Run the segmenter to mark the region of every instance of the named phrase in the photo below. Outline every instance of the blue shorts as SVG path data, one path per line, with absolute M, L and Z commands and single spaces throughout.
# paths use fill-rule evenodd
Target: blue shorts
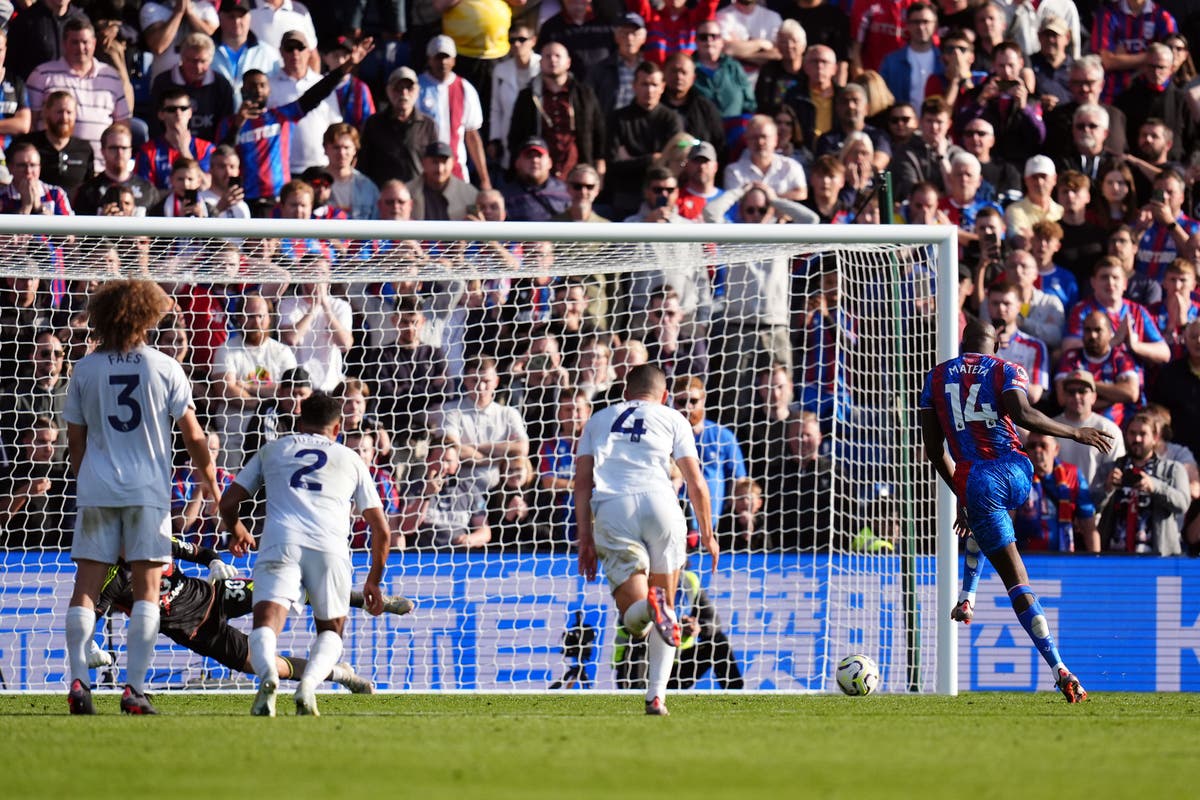
M 1018 508 L 1027 500 L 1032 487 L 1033 468 L 1028 458 L 1022 455 L 1012 455 L 1003 459 L 972 463 L 967 477 L 965 496 L 970 528 L 981 550 L 986 554 L 1000 550 L 1016 540 L 1013 523 L 1008 511 Z

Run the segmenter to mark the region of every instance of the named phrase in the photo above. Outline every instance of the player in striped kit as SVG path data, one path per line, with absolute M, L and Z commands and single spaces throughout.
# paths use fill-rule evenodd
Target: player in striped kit
M 590 581 L 596 577 L 598 560 L 602 562 L 623 627 L 635 637 L 645 636 L 652 626 L 659 636 L 649 636 L 645 712 L 649 715 L 668 715 L 664 699 L 681 632 L 673 607 L 680 572 L 686 560 L 686 522 L 670 481 L 670 463 L 673 458 L 683 475 L 704 546 L 711 555 L 715 572 L 719 550 L 713 531 L 709 496 L 691 428 L 683 416 L 664 405 L 668 396 L 665 374 L 658 367 L 646 364 L 632 368 L 626 376 L 625 400 L 601 411 L 587 422 L 577 448 L 574 490 L 580 574 Z
M 1033 469 L 1016 433 L 1015 425 L 1040 433 L 1070 439 L 1108 452 L 1112 446 L 1112 436 L 1098 428 L 1071 428 L 1049 418 L 1032 407 L 1027 397 L 1028 378 L 1023 368 L 996 358 L 997 334 L 992 325 L 972 319 L 963 334 L 962 355 L 938 365 L 928 374 L 918 405 L 926 456 L 960 501 L 956 529 L 967 538 L 962 592 L 951 613 L 953 619 L 970 624 L 979 577 L 979 552 L 983 552 L 1001 577 L 1020 623 L 1053 671 L 1056 686 L 1070 703 L 1087 700 L 1087 693 L 1062 661 L 1037 596 L 1030 590 L 1028 575 L 1015 543 L 1016 539 L 1009 511 L 1021 506 L 1029 496 Z
M 342 403 L 326 393 L 313 393 L 301 403 L 300 432 L 270 442 L 252 457 L 223 496 L 220 507 L 222 521 L 232 533 L 230 552 L 240 557 L 255 544 L 244 525 L 240 507 L 262 487 L 266 488 L 266 515 L 260 551 L 254 567 L 255 598 L 252 631 L 249 638 L 250 661 L 261 683 L 250 713 L 256 716 L 275 716 L 275 691 L 280 681 L 276 656 L 276 640 L 287 618 L 289 608 L 308 594 L 318 634 L 295 696 L 297 715 L 318 715 L 314 688 L 328 676 L 342 654 L 342 632 L 349 609 L 352 569 L 349 552 L 350 512 L 355 507 L 371 529 L 371 563 L 362 591 L 367 612 L 376 616 L 384 610 L 380 584 L 390 544 L 390 529 L 375 485 L 366 465 L 356 453 L 336 441 L 341 428 Z

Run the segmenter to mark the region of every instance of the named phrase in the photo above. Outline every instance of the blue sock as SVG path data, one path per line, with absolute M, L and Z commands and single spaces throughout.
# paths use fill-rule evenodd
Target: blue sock
M 1019 585 L 1012 588 L 1008 593 L 1019 621 L 1049 666 L 1054 670 L 1063 665 L 1062 660 L 1050 631 L 1043 609 L 1037 597 L 1027 585 Z M 1022 596 L 1027 594 L 1032 603 L 1024 610 L 1016 613 L 1016 600 Z
M 968 600 L 973 608 L 980 578 L 981 570 L 981 552 L 977 542 L 973 536 L 968 536 L 965 543 L 964 564 L 962 580 L 962 588 L 958 601 L 960 605 L 963 600 Z

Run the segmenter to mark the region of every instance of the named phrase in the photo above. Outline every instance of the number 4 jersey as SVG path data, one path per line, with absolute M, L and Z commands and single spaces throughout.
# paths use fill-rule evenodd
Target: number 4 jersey
M 1028 375 L 1021 366 L 990 355 L 968 353 L 938 365 L 928 374 L 919 402 L 919 408 L 935 410 L 958 470 L 974 462 L 1000 459 L 1013 454 L 1024 454 L 1013 423 L 1003 409 L 1002 392 L 1012 389 L 1028 391 Z
M 125 353 L 102 351 L 89 354 L 76 364 L 67 394 L 63 417 L 67 423 L 87 427 L 87 446 L 78 477 L 78 506 L 83 507 L 110 507 L 141 506 L 169 509 L 170 503 L 174 422 L 193 406 L 191 386 L 180 364 L 152 347 L 142 346 Z
M 670 461 L 686 457 L 697 458 L 695 438 L 691 427 L 681 413 L 660 404 L 637 400 L 620 402 L 603 410 L 588 420 L 578 446 L 578 456 L 594 456 L 594 496 L 598 499 L 603 497 L 661 492 L 671 495 L 675 493 L 670 478 Z
M 354 451 L 321 435 L 300 433 L 285 436 L 269 443 L 255 454 L 234 480 L 252 496 L 264 485 L 266 492 L 266 517 L 259 548 L 261 557 L 292 545 L 330 553 L 348 553 L 352 511 L 381 506 L 381 500 L 367 466 Z

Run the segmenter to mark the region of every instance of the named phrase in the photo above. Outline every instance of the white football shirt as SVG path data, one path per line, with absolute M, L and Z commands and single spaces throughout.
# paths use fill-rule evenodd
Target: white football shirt
M 253 456 L 234 480 L 252 495 L 266 485 L 266 517 L 259 548 L 260 555 L 273 553 L 290 545 L 336 554 L 344 553 L 348 556 L 352 512 L 381 506 L 380 497 L 366 465 L 356 453 L 322 435 L 299 433 L 284 436 L 267 444 Z
M 580 456 L 589 455 L 594 457 L 594 496 L 598 499 L 610 496 L 664 492 L 673 495 L 675 491 L 670 479 L 670 460 L 687 457 L 698 458 L 694 434 L 688 422 L 679 412 L 657 403 L 638 400 L 631 400 L 615 404 L 594 415 L 585 426 L 577 451 Z
M 191 385 L 178 362 L 149 346 L 141 346 L 125 354 L 107 351 L 88 354 L 76 364 L 68 389 L 63 415 L 66 422 L 87 427 L 87 445 L 77 482 L 77 502 L 80 507 L 108 507 L 141 506 L 169 509 L 171 481 L 174 421 L 193 406 Z

